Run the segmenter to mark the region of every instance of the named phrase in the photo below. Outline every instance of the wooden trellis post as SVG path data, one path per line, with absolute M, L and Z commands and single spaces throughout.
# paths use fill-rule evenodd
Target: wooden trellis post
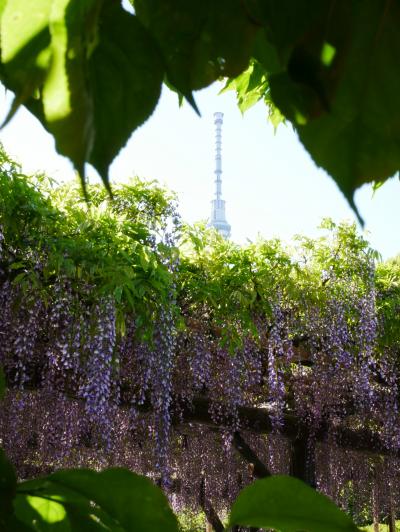
M 298 478 L 314 488 L 316 487 L 315 468 L 315 443 L 309 434 L 308 430 L 304 429 L 299 431 L 298 435 L 295 438 L 291 440 L 290 445 L 291 452 L 290 457 L 290 475 Z
M 375 486 L 375 474 L 373 479 L 372 496 L 372 510 L 373 524 L 374 532 L 380 532 L 379 519 L 379 510 L 377 496 Z
M 199 498 L 199 502 L 200 506 L 206 515 L 207 523 L 206 531 L 214 530 L 216 532 L 224 532 L 224 527 L 218 515 L 215 510 L 206 497 L 206 484 L 205 477 L 203 476 L 200 483 Z

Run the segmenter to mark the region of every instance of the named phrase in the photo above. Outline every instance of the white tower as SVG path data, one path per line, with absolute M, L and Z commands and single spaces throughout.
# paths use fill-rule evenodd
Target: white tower
M 221 131 L 223 120 L 223 112 L 215 112 L 214 117 L 216 146 L 215 165 L 215 172 L 216 176 L 215 183 L 216 186 L 215 191 L 215 198 L 212 202 L 211 217 L 210 226 L 215 228 L 226 238 L 230 238 L 231 227 L 226 220 L 225 209 L 225 202 L 222 198 L 221 186 L 222 184 L 221 176 L 222 172 L 221 153 Z

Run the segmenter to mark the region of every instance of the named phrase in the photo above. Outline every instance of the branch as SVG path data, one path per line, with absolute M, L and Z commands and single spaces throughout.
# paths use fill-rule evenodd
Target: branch
M 236 449 L 244 459 L 253 465 L 253 475 L 257 478 L 264 478 L 270 476 L 271 474 L 267 467 L 261 461 L 254 452 L 249 446 L 238 431 L 235 431 L 233 435 L 233 444 Z
M 210 503 L 206 498 L 205 489 L 205 478 L 201 477 L 199 499 L 200 506 L 204 512 L 208 521 L 212 526 L 215 532 L 224 532 L 224 527 L 216 512 Z
M 378 435 L 367 428 L 353 429 L 345 427 L 335 427 L 336 444 L 343 448 L 361 452 L 380 453 L 378 454 L 400 456 L 400 451 L 385 448 Z M 216 428 L 228 428 L 232 425 L 234 420 L 227 417 L 224 422 L 215 423 L 210 413 L 211 401 L 205 397 L 195 397 L 191 404 L 184 404 L 179 410 L 181 414 L 172 420 L 174 424 L 186 423 L 197 423 Z M 243 430 L 259 434 L 267 434 L 273 432 L 273 427 L 270 419 L 271 411 L 265 408 L 255 407 L 238 407 L 238 417 Z M 285 414 L 283 420 L 283 425 L 280 431 L 281 435 L 293 441 L 298 437 L 299 433 L 308 432 L 307 422 L 291 414 Z M 316 441 L 325 441 L 329 428 L 329 424 L 323 423 L 315 434 Z

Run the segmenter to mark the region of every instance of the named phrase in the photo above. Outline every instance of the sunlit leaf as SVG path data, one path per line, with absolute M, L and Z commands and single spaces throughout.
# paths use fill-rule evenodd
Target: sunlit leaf
M 243 113 L 265 97 L 269 90 L 268 82 L 266 72 L 257 61 L 252 61 L 248 68 L 236 78 L 228 80 L 224 88 L 220 93 L 230 90 L 235 90 L 239 109 Z
M 111 517 L 126 531 L 144 531 L 177 532 L 177 523 L 166 498 L 160 489 L 152 484 L 148 479 L 125 470 L 116 468 L 103 471 L 99 473 L 88 470 L 71 470 L 59 472 L 49 476 L 49 480 L 56 485 L 68 488 L 96 503 L 101 509 Z
M 93 104 L 87 80 L 87 59 L 95 45 L 99 12 L 101 5 L 101 0 L 91 0 L 84 2 L 77 0 L 53 0 L 50 16 L 50 26 L 52 57 L 50 68 L 43 89 L 43 99 L 44 113 L 47 126 L 55 137 L 57 150 L 63 155 L 69 157 L 84 180 L 84 166 L 89 157 L 94 137 L 93 112 Z
M 66 511 L 64 506 L 61 503 L 47 499 L 47 498 L 32 496 L 27 496 L 27 501 L 30 506 L 35 510 L 36 510 L 43 520 L 50 524 L 56 523 L 65 519 L 66 515 Z
M 2 74 L 7 87 L 15 92 L 15 98 L 7 120 L 11 118 L 20 105 L 24 103 L 33 96 L 38 96 L 37 92 L 44 80 L 51 59 L 50 36 L 48 25 L 52 0 L 35 0 L 35 9 L 32 11 L 32 5 L 24 0 L 8 0 L 1 4 L 1 18 L 0 22 L 1 40 L 1 52 Z

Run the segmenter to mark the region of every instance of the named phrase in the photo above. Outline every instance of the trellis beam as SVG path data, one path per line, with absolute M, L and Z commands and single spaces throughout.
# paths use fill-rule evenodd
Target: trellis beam
M 335 436 L 335 442 L 340 448 L 359 452 L 400 456 L 400 452 L 385 448 L 377 434 L 363 427 L 356 429 L 345 427 L 335 426 L 334 430 Z M 206 397 L 197 396 L 189 403 L 179 404 L 179 413 L 173 421 L 174 424 L 187 423 L 196 423 L 216 428 L 228 428 L 234 424 L 234 418 L 226 417 L 224 421 L 215 422 L 211 414 L 211 400 Z M 237 415 L 242 431 L 246 431 L 259 434 L 267 434 L 275 431 L 270 418 L 271 410 L 260 407 L 250 407 L 238 406 Z M 283 424 L 279 432 L 283 436 L 294 442 L 301 434 L 306 433 L 309 429 L 308 425 L 301 419 L 291 414 L 286 414 L 283 418 Z M 324 442 L 329 431 L 328 423 L 323 423 L 313 434 L 316 442 Z

